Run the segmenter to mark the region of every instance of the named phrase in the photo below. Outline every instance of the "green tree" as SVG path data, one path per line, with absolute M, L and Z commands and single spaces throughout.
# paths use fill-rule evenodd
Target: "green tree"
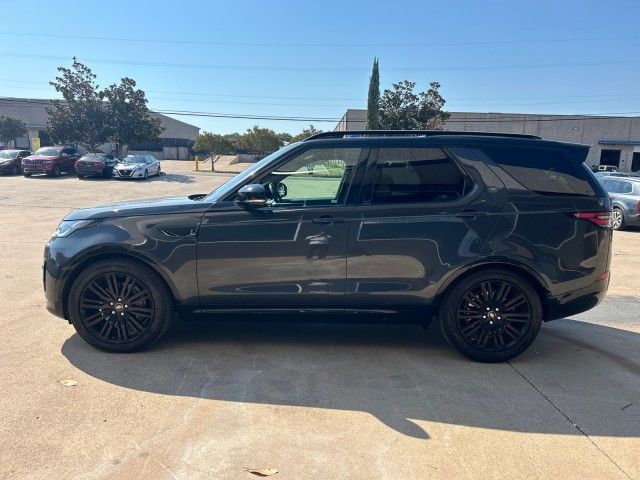
M 9 142 L 14 141 L 19 137 L 23 136 L 28 132 L 25 123 L 21 120 L 11 117 L 0 116 L 0 142 L 6 146 L 8 146 Z
M 292 138 L 293 138 L 291 134 L 284 132 L 276 134 L 280 140 L 281 140 L 282 144 L 286 144 L 291 143 Z
M 255 126 L 251 129 L 247 129 L 247 131 L 239 137 L 236 143 L 236 146 L 238 150 L 253 154 L 262 155 L 270 153 L 275 151 L 283 145 L 282 141 L 274 131 L 266 128 L 262 128 Z
M 109 115 L 103 100 L 104 96 L 95 80 L 96 76 L 92 72 L 90 68 L 79 62 L 74 58 L 71 68 L 62 67 L 58 68 L 59 75 L 50 84 L 62 95 L 63 100 L 54 100 L 51 107 L 47 107 L 48 119 L 46 130 L 54 141 L 61 143 L 77 143 L 93 151 L 101 144 L 106 142 L 109 135 Z
M 241 135 L 240 133 L 234 132 L 235 133 L 226 134 L 222 136 L 229 141 L 233 145 L 234 149 L 238 150 L 237 149 L 237 142 Z
M 380 97 L 379 74 L 379 62 L 377 58 L 374 58 L 373 66 L 369 84 L 367 110 L 367 114 L 365 128 L 367 130 L 375 130 L 380 128 L 379 112 L 380 108 Z
M 408 130 L 433 129 L 441 129 L 450 114 L 442 110 L 446 100 L 439 94 L 440 83 L 431 81 L 430 88 L 426 91 L 414 94 L 415 82 L 405 81 L 393 84 L 393 89 L 385 89 L 380 101 L 380 128 L 388 130 L 404 129 Z
M 317 129 L 311 124 L 310 123 L 309 128 L 304 129 L 299 133 L 291 138 L 290 143 L 301 141 L 313 135 L 320 133 L 322 133 L 322 130 Z
M 139 143 L 155 142 L 163 130 L 160 119 L 153 116 L 147 106 L 147 99 L 144 91 L 136 88 L 136 83 L 133 79 L 126 77 L 121 79 L 120 84 L 112 84 L 101 93 L 107 101 L 108 115 L 108 139 L 116 144 L 119 156 L 125 151 L 128 145 Z
M 228 139 L 225 136 L 209 132 L 205 132 L 198 135 L 194 144 L 193 149 L 196 153 L 200 153 L 212 156 L 212 170 L 215 170 L 215 164 L 218 155 L 231 154 L 235 152 L 235 148 L 232 142 Z

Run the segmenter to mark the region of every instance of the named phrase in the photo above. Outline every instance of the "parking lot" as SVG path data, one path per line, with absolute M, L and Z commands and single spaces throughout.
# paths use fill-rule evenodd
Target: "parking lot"
M 0 478 L 155 478 L 159 479 L 256 478 L 245 469 L 276 468 L 278 479 L 353 479 L 498 478 L 630 479 L 640 477 L 640 230 L 615 232 L 610 290 L 604 303 L 588 313 L 544 325 L 538 338 L 527 352 L 509 363 L 493 365 L 471 363 L 447 346 L 436 329 L 413 326 L 330 325 L 252 322 L 180 324 L 151 351 L 126 355 L 103 354 L 82 342 L 70 325 L 45 311 L 41 271 L 43 247 L 61 218 L 75 208 L 129 199 L 209 192 L 231 175 L 191 171 L 193 163 L 162 161 L 164 175 L 144 181 L 0 176 L 0 317 L 2 394 L 0 398 Z M 61 380 L 74 380 L 75 386 L 62 386 Z

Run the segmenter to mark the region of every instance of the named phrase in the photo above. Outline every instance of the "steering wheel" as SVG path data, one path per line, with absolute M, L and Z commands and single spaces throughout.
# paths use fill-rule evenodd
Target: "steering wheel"
M 282 203 L 282 197 L 286 196 L 287 190 L 285 185 L 279 182 L 275 183 L 268 183 L 268 190 L 272 199 L 276 203 Z

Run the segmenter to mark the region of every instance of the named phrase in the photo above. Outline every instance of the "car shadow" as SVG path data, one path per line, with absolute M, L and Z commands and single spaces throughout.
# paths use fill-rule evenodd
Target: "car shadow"
M 151 182 L 161 181 L 175 183 L 184 183 L 186 184 L 195 183 L 194 179 L 187 175 L 174 173 L 167 173 L 163 171 L 157 176 L 149 177 L 147 181 L 153 181 Z
M 501 364 L 481 364 L 468 361 L 450 348 L 433 325 L 426 334 L 421 327 L 408 325 L 369 325 L 254 322 L 182 322 L 154 348 L 145 352 L 123 355 L 100 352 L 87 345 L 75 334 L 63 344 L 61 352 L 75 367 L 100 380 L 127 388 L 160 394 L 239 402 L 285 405 L 368 412 L 401 434 L 423 439 L 431 438 L 427 429 L 419 424 L 434 422 L 509 431 L 577 435 L 578 431 L 568 418 L 588 434 L 621 437 L 640 437 L 640 424 L 637 420 L 640 412 L 640 334 L 609 327 L 565 319 L 546 324 L 530 349 L 515 360 Z

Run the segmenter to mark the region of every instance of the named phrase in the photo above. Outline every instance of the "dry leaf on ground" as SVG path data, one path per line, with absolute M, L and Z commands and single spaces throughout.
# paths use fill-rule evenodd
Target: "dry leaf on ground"
M 59 382 L 61 385 L 69 387 L 70 386 L 75 386 L 77 385 L 77 381 L 73 380 L 70 380 L 66 379 L 68 380 L 60 380 Z
M 274 468 L 264 468 L 260 469 L 246 469 L 246 471 L 253 474 L 258 476 L 265 477 L 274 475 L 278 473 L 278 470 Z

